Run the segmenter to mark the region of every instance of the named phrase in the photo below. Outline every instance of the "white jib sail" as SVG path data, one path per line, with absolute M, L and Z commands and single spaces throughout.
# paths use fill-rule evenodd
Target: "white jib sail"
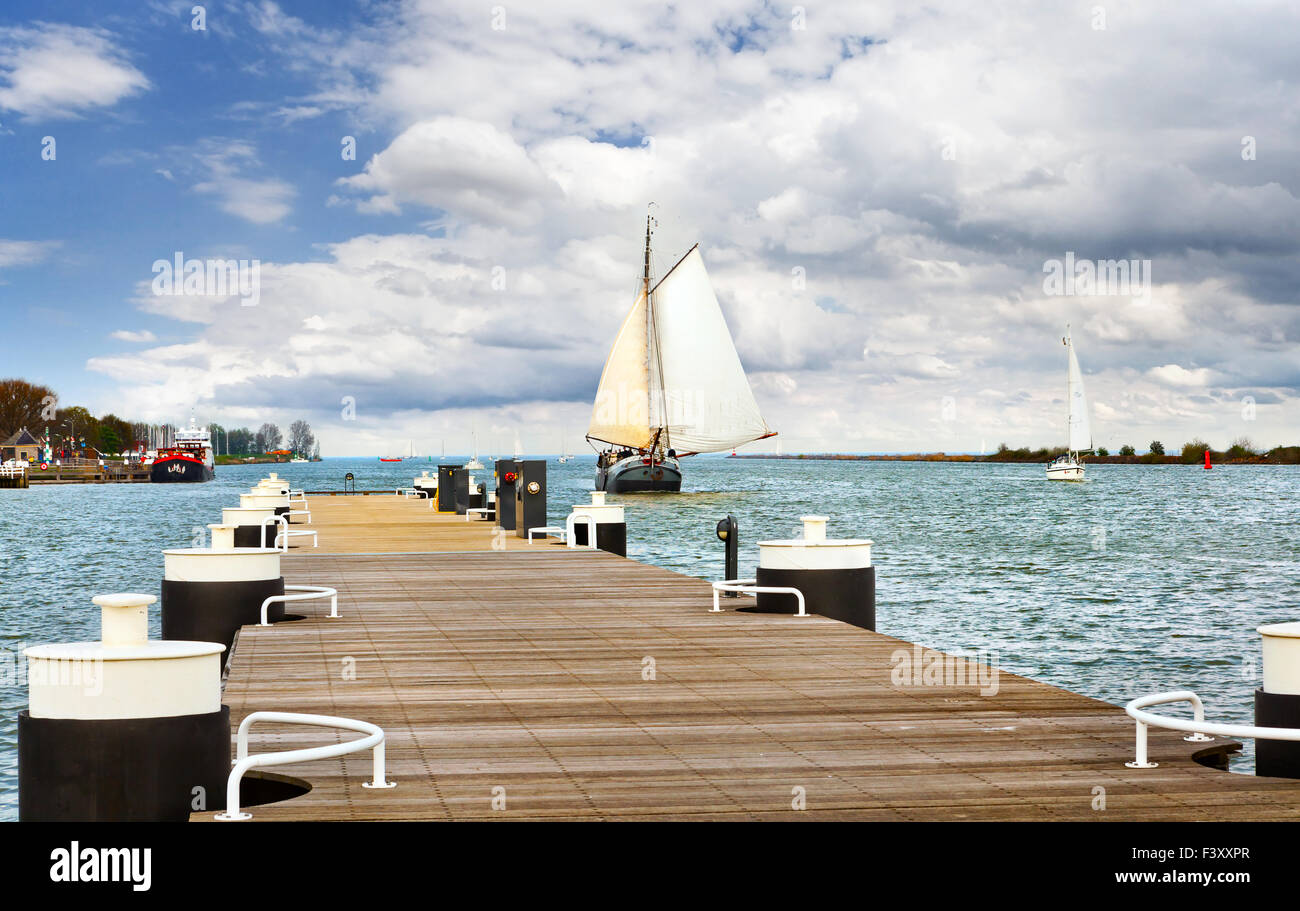
M 642 449 L 649 447 L 653 442 L 654 430 L 650 429 L 650 375 L 646 296 L 643 287 L 616 338 L 604 368 L 595 401 L 588 436 L 612 444 Z
M 1068 408 L 1069 449 L 1073 452 L 1091 451 L 1093 447 L 1087 402 L 1081 369 L 1071 340 L 1067 340 L 1068 356 L 1067 400 Z
M 657 343 L 658 366 L 662 371 L 662 404 L 657 384 L 651 386 L 651 415 L 663 415 L 670 445 L 680 453 L 723 451 L 770 434 L 770 429 L 761 415 L 705 269 L 697 246 L 652 289 Z

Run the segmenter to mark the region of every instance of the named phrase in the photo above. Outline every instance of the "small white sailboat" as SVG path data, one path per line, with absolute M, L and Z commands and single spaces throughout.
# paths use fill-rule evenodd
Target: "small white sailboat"
M 682 478 L 680 458 L 699 453 L 728 451 L 743 443 L 775 436 L 761 415 L 696 244 L 655 283 L 651 275 L 651 240 L 654 218 L 647 216 L 643 276 L 637 297 L 616 338 L 601 378 L 586 439 L 610 444 L 598 457 L 594 489 L 611 492 L 638 491 L 680 491 Z
M 1048 480 L 1069 481 L 1084 481 L 1083 454 L 1092 452 L 1093 446 L 1088 408 L 1081 371 L 1067 324 L 1067 334 L 1062 340 L 1068 351 L 1067 381 L 1068 435 L 1068 452 L 1050 463 L 1046 470 Z
M 564 432 L 562 430 L 562 438 L 561 453 L 558 459 L 558 463 L 566 463 L 572 459 L 572 455 L 568 452 L 566 440 Z
M 478 452 L 476 428 L 472 429 L 473 447 L 473 455 L 470 461 L 466 463 L 464 467 L 471 470 L 482 470 L 486 467 L 479 459 Z

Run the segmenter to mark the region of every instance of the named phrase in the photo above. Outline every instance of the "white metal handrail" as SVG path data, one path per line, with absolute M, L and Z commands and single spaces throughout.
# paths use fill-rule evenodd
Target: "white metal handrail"
M 711 583 L 713 590 L 713 607 L 711 612 L 722 612 L 719 595 L 724 591 L 755 595 L 760 593 L 771 594 L 792 594 L 796 596 L 798 604 L 798 610 L 795 616 L 807 616 L 805 599 L 801 591 L 796 588 L 780 586 L 758 586 L 755 579 L 746 579 L 742 580 L 725 580 Z
M 251 819 L 253 815 L 239 810 L 239 785 L 244 774 L 253 768 L 288 764 L 335 757 L 373 748 L 373 775 L 371 781 L 361 783 L 364 788 L 393 788 L 397 784 L 385 779 L 385 734 L 381 727 L 367 722 L 339 717 L 309 714 L 266 711 L 258 711 L 250 714 L 242 720 L 237 732 L 237 756 L 227 782 L 226 811 L 215 815 L 216 819 L 222 821 L 241 821 Z M 358 740 L 318 747 L 248 755 L 248 736 L 251 725 L 260 721 L 323 726 L 353 731 L 368 735 Z
M 596 540 L 596 521 L 592 515 L 571 513 L 566 520 L 566 546 L 571 549 L 581 546 L 576 543 L 576 526 L 579 521 L 585 522 L 587 529 L 587 541 L 586 548 L 591 549 L 597 549 Z
M 1190 742 L 1206 742 L 1214 739 L 1210 734 L 1231 738 L 1300 741 L 1300 729 L 1219 723 L 1205 721 L 1203 703 L 1195 693 L 1189 690 L 1153 694 L 1135 699 L 1126 704 L 1125 711 L 1136 723 L 1136 760 L 1125 764 L 1131 768 L 1156 768 L 1159 763 L 1149 762 L 1147 747 L 1148 725 L 1192 733 L 1183 740 Z M 1190 720 L 1167 717 L 1142 710 L 1152 706 L 1180 702 L 1192 703 L 1194 718 Z
M 286 553 L 288 552 L 287 537 L 282 549 L 279 545 L 281 532 L 288 530 L 288 522 L 282 515 L 272 515 L 263 519 L 261 525 L 261 546 L 264 550 L 267 546 L 266 537 L 266 532 L 268 523 L 277 523 L 282 527 L 277 532 L 272 544 L 273 548 L 281 549 Z
M 270 596 L 263 601 L 260 614 L 260 625 L 269 627 L 268 613 L 271 603 L 284 603 L 330 597 L 331 601 L 331 608 L 328 617 L 333 618 L 339 618 L 337 606 L 337 590 L 330 587 L 301 585 L 286 585 L 284 587 L 286 591 L 302 592 L 303 594 Z
M 312 529 L 290 530 L 286 529 L 278 533 L 276 539 L 276 546 L 280 547 L 282 540 L 284 553 L 288 553 L 288 537 L 293 536 L 305 536 L 309 535 L 313 537 L 313 547 L 318 547 L 318 532 Z
M 471 521 L 476 515 L 482 518 L 486 519 L 489 513 L 493 511 L 490 507 L 474 507 L 466 509 L 466 522 Z
M 26 473 L 26 465 L 16 465 L 14 466 L 0 466 L 0 477 L 11 477 L 21 475 Z
M 527 538 L 530 544 L 534 539 L 534 533 L 542 533 L 543 537 L 550 535 L 555 535 L 562 541 L 566 540 L 567 529 L 555 526 L 538 526 L 528 528 Z
M 307 518 L 307 524 L 311 524 L 311 514 L 309 509 L 297 510 L 290 509 L 290 511 L 285 514 L 285 518 L 291 522 L 292 517 L 295 516 L 305 515 Z
M 404 496 L 404 499 L 409 499 L 413 496 L 420 496 L 420 491 L 414 487 L 400 487 L 395 489 L 395 496 Z

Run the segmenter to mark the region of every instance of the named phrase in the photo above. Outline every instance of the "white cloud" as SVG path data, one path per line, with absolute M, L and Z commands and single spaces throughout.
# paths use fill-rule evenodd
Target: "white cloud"
M 0 268 L 34 265 L 46 259 L 55 250 L 60 246 L 60 242 L 54 241 L 21 241 L 0 239 Z
M 150 81 L 130 63 L 125 52 L 113 42 L 113 36 L 102 30 L 55 24 L 42 23 L 31 27 L 0 28 L 0 110 L 14 111 L 26 117 L 62 118 L 73 117 L 95 108 L 111 107 L 121 100 L 150 88 Z
M 111 333 L 109 337 L 122 341 L 134 343 L 151 343 L 157 341 L 157 338 L 152 331 L 146 330 L 135 331 L 129 330 L 117 330 Z
M 291 184 L 276 178 L 259 178 L 248 176 L 247 170 L 261 166 L 253 144 L 245 141 L 210 139 L 204 141 L 196 153 L 196 158 L 204 176 L 193 187 L 196 192 L 215 196 L 222 211 L 256 224 L 266 224 L 280 221 L 292 211 L 290 203 L 296 192 Z

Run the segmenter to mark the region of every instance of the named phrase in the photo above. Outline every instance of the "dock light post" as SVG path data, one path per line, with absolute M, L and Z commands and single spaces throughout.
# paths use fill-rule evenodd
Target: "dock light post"
M 724 580 L 734 580 L 738 578 L 738 525 L 734 515 L 728 514 L 724 519 L 719 521 L 716 528 L 716 533 L 719 539 L 724 542 L 725 560 Z M 723 597 L 735 598 L 739 596 L 739 592 L 731 591 L 724 591 Z

